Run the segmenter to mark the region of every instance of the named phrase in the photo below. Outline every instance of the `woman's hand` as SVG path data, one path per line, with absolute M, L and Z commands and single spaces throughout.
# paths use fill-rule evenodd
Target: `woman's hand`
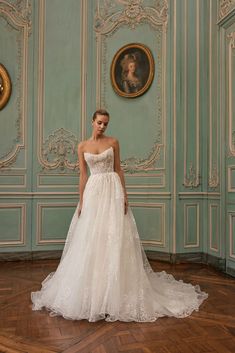
M 78 212 L 77 210 L 78 214 L 78 218 L 81 214 L 82 208 L 82 203 L 79 203 Z
M 128 206 L 128 202 L 127 195 L 125 195 L 124 202 L 124 213 L 127 214 Z

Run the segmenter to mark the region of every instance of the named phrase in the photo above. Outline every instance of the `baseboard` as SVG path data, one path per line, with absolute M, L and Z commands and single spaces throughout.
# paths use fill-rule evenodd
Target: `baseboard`
M 228 267 L 226 269 L 226 273 L 232 276 L 233 277 L 235 277 L 235 269 Z
M 0 253 L 0 262 L 3 261 L 23 261 L 34 260 L 53 259 L 60 259 L 60 258 L 62 254 L 62 250 L 55 250 L 51 251 L 39 251 L 25 252 L 5 253 Z
M 202 252 L 192 253 L 181 253 L 175 254 L 156 251 L 146 250 L 146 254 L 148 259 L 162 261 L 174 264 L 187 263 L 198 263 L 207 264 L 212 266 L 219 270 L 228 274 L 235 277 L 235 270 L 231 268 L 226 268 L 226 259 L 222 259 L 209 254 L 206 254 Z M 0 261 L 23 261 L 32 260 L 55 259 L 60 259 L 62 254 L 62 250 L 54 250 L 50 251 L 36 251 L 26 252 L 4 253 L 0 253 Z

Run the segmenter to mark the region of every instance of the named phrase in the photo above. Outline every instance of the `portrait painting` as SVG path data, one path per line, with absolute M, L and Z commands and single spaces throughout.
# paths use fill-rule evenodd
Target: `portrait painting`
M 154 76 L 154 61 L 153 56 L 149 48 L 142 44 L 136 43 L 132 43 L 124 46 L 118 50 L 114 57 L 112 61 L 111 68 L 110 72 L 112 85 L 116 93 L 122 97 L 133 98 L 140 96 L 148 90 L 152 83 Z
M 11 93 L 11 86 L 12 88 L 10 77 L 6 69 L 3 64 L 0 64 L 0 110 L 2 110 L 6 105 L 9 100 Z

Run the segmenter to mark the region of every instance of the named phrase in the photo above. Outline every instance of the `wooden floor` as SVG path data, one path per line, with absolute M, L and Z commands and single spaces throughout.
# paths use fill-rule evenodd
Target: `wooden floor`
M 50 317 L 47 311 L 31 311 L 30 292 L 40 288 L 40 284 L 47 274 L 56 268 L 58 261 L 54 260 L 9 262 L 0 263 L 0 353 L 20 353 L 24 352 L 33 353 L 61 352 L 66 353 L 115 353 L 119 352 L 132 353 L 205 353 L 213 352 L 224 353 L 235 352 L 235 279 L 204 265 L 196 264 L 187 264 L 173 265 L 155 261 L 150 262 L 155 271 L 166 270 L 177 278 L 193 284 L 199 284 L 203 290 L 208 293 L 209 297 L 202 305 L 199 312 L 195 312 L 189 317 L 183 319 L 167 318 L 159 318 L 155 323 L 126 323 L 117 321 L 113 323 L 102 321 L 91 323 L 85 320 L 77 321 L 66 320 L 61 317 Z

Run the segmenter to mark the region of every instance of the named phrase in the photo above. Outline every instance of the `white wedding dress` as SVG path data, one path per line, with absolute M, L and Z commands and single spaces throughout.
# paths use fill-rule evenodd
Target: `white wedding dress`
M 42 284 L 41 290 L 31 294 L 33 305 L 33 310 L 39 310 L 44 307 L 51 311 L 51 315 L 61 315 L 67 319 L 95 321 L 102 319 L 109 321 L 119 320 L 123 321 L 154 322 L 158 317 L 168 316 L 183 318 L 198 310 L 200 305 L 208 296 L 198 285 L 194 286 L 181 280 L 177 281 L 174 277 L 164 271 L 154 272 L 149 263 L 142 246 L 132 212 L 130 208 L 125 216 L 124 211 L 124 195 L 119 175 L 113 170 L 114 160 L 114 152 L 112 146 L 100 154 L 84 153 L 84 157 L 90 169 L 91 174 L 88 180 L 84 191 L 82 212 L 79 218 L 76 210 L 71 222 L 61 260 L 55 272 L 49 274 Z

